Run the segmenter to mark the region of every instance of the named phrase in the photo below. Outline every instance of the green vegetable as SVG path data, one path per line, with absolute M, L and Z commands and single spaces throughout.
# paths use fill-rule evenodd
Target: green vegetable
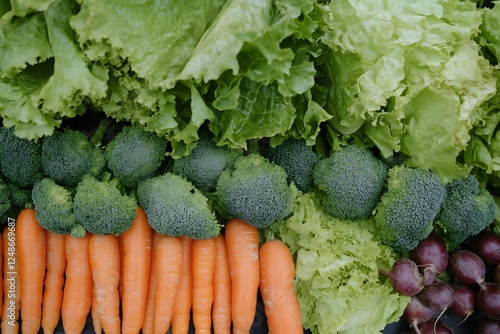
M 435 173 L 402 165 L 398 165 L 389 169 L 388 174 L 387 187 L 375 209 L 375 223 L 378 230 L 378 234 L 383 242 L 391 246 L 396 250 L 402 252 L 409 251 L 415 248 L 419 242 L 427 237 L 433 229 L 433 222 L 436 217 L 445 198 L 446 194 L 445 186 L 440 181 Z
M 139 183 L 147 178 L 154 176 L 157 171 L 165 159 L 166 153 L 167 140 L 159 136 L 152 132 L 146 131 L 142 126 L 126 126 L 117 134 L 105 148 L 105 153 L 107 165 L 114 176 L 126 187 L 135 188 Z
M 331 49 L 326 60 L 331 86 L 327 109 L 333 116 L 328 122 L 339 133 L 366 136 L 378 147 L 385 158 L 398 151 L 408 156 L 406 164 L 426 170 L 432 169 L 444 183 L 467 175 L 472 167 L 463 164 L 459 155 L 466 148 L 471 137 L 469 133 L 475 126 L 481 126 L 483 113 L 480 106 L 494 95 L 496 91 L 493 69 L 488 60 L 484 58 L 476 39 L 482 20 L 482 14 L 474 2 L 455 0 L 420 0 L 414 1 L 378 0 L 369 2 L 329 1 L 328 33 L 324 41 Z
M 477 179 L 474 176 L 470 175 L 464 178 L 458 179 L 446 185 L 446 196 L 439 213 L 435 219 L 435 223 L 438 228 L 437 230 L 441 236 L 447 243 L 449 249 L 457 248 L 464 241 L 469 237 L 477 234 L 492 224 L 495 218 L 497 211 L 497 206 L 493 197 L 487 189 L 480 185 Z
M 89 174 L 93 176 L 97 176 L 103 171 L 105 164 L 104 153 L 100 147 L 93 147 L 89 141 L 88 137 L 81 132 L 69 129 L 65 129 L 62 131 L 55 131 L 52 135 L 45 138 L 42 145 L 42 152 L 41 157 L 42 167 L 45 174 L 61 185 L 70 187 L 74 187 L 82 180 L 85 175 Z
M 303 325 L 314 334 L 325 333 L 347 333 L 351 334 L 374 333 L 383 330 L 388 323 L 398 321 L 410 299 L 398 294 L 385 276 L 379 274 L 379 270 L 389 270 L 398 255 L 389 247 L 380 243 L 376 236 L 372 219 L 352 221 L 341 220 L 325 213 L 315 191 L 297 196 L 292 216 L 283 221 L 278 222 L 263 231 L 267 239 L 278 238 L 284 241 L 291 250 L 296 266 L 296 278 L 295 285 L 302 312 Z
M 295 187 L 288 184 L 286 171 L 281 167 L 271 162 L 257 153 L 254 153 L 237 158 L 234 164 L 233 168 L 227 169 L 222 172 L 217 182 L 217 188 L 216 192 L 218 201 L 222 207 L 223 211 L 227 216 L 238 218 L 246 222 L 259 228 L 263 228 L 268 226 L 274 222 L 282 219 L 291 213 L 293 207 L 294 191 Z
M 63 234 L 67 234 L 80 230 L 74 214 L 74 209 L 73 194 L 66 188 L 58 184 L 52 178 L 43 178 L 34 185 L 32 192 L 32 200 L 34 205 L 36 218 L 41 226 L 46 230 L 54 233 Z
M 10 199 L 10 193 L 9 189 L 7 185 L 3 180 L 4 179 L 0 179 L 0 217 L 1 221 L 0 223 L 3 223 L 7 217 L 6 216 L 7 212 L 11 209 L 12 205 Z
M 320 155 L 314 151 L 312 146 L 308 145 L 304 139 L 297 139 L 292 137 L 287 139 L 275 147 L 270 146 L 265 150 L 264 155 L 272 162 L 284 168 L 287 173 L 287 179 L 289 183 L 293 182 L 300 191 L 305 192 L 309 191 L 314 186 L 313 177 L 313 170 L 315 165 L 320 159 Z
M 20 138 L 14 133 L 12 128 L 0 127 L 0 168 L 2 173 L 9 181 L 22 188 L 28 188 L 33 186 L 36 181 L 42 177 L 41 160 L 41 141 L 31 140 Z
M 77 223 L 81 224 L 87 232 L 98 234 L 113 234 L 117 235 L 126 231 L 130 228 L 137 212 L 137 202 L 135 198 L 131 197 L 126 194 L 122 194 L 117 186 L 115 181 L 104 179 L 101 181 L 87 174 L 76 188 L 76 192 L 74 196 L 74 213 Z
M 197 188 L 203 191 L 210 192 L 215 191 L 218 178 L 223 170 L 232 166 L 236 158 L 242 155 L 242 150 L 232 149 L 225 147 L 218 147 L 210 134 L 206 132 L 202 132 L 199 139 L 191 152 L 187 155 L 175 160 L 173 168 L 174 173 L 182 176 L 192 183 Z
M 368 218 L 379 201 L 385 188 L 388 171 L 387 165 L 381 160 L 375 157 L 371 150 L 352 144 L 341 149 L 334 151 L 329 158 L 321 159 L 315 166 L 313 172 L 313 177 L 315 185 L 320 191 L 322 195 L 322 207 L 324 211 L 337 218 L 354 220 Z
M 219 235 L 221 227 L 218 223 L 214 213 L 209 205 L 208 200 L 199 190 L 194 187 L 192 183 L 180 176 L 172 173 L 167 173 L 162 175 L 150 178 L 143 181 L 138 185 L 137 190 L 138 201 L 148 217 L 148 221 L 152 228 L 159 233 L 176 237 L 185 236 L 195 239 L 206 239 Z

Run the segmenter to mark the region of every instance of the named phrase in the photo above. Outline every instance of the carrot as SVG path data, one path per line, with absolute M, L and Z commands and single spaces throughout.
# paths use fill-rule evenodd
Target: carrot
M 101 319 L 100 321 L 99 308 L 97 302 L 97 297 L 96 293 L 95 284 L 93 284 L 92 289 L 92 298 L 91 311 L 92 323 L 95 334 L 101 334 L 102 332 L 102 324 Z
M 20 292 L 21 294 L 21 306 L 22 320 L 21 329 L 24 334 L 37 334 L 41 325 L 43 292 L 43 288 L 46 268 L 46 232 L 39 224 L 35 217 L 35 210 L 32 208 L 22 209 L 19 214 L 16 225 L 17 239 L 17 251 L 19 254 L 19 269 L 21 276 Z
M 157 253 L 156 291 L 155 303 L 154 330 L 154 334 L 163 334 L 167 332 L 171 323 L 174 305 L 179 285 L 182 270 L 183 254 L 182 242 L 180 237 L 174 237 L 162 235 L 158 242 L 156 249 Z
M 214 238 L 194 240 L 192 250 L 192 255 L 193 259 L 192 263 L 193 285 L 192 295 L 193 301 L 193 321 L 196 333 L 202 334 L 211 332 L 212 323 L 211 320 L 211 313 L 213 302 L 213 279 L 217 246 Z
M 2 282 L 0 285 L 0 310 L 3 310 L 3 278 L 4 280 L 3 267 L 4 260 L 3 251 L 3 240 L 0 236 L 0 264 L 2 267 L 2 269 L 0 271 L 0 282 Z M 1 312 L 0 315 L 1 317 Z
M 148 286 L 151 260 L 152 230 L 148 222 L 147 217 L 142 208 L 138 207 L 136 217 L 133 222 L 131 228 L 119 236 L 122 246 L 123 253 L 121 257 L 123 260 L 122 279 L 123 277 L 122 290 L 122 333 L 127 334 L 136 334 L 140 331 L 144 321 L 145 311 L 148 293 Z
M 174 306 L 172 321 L 172 334 L 186 334 L 189 332 L 190 320 L 190 314 L 192 306 L 192 286 L 193 282 L 192 271 L 192 251 L 193 239 L 183 236 L 181 239 L 183 247 L 183 261 L 181 278 Z
M 233 324 L 233 333 L 237 334 L 244 333 L 248 334 L 252 326 L 255 317 L 259 282 L 259 238 L 257 228 L 238 219 L 232 219 L 225 225 L 225 234 L 228 256 L 232 285 L 231 311 Z
M 89 248 L 90 234 L 88 233 L 82 238 L 77 238 L 67 234 L 65 242 L 67 263 L 65 275 L 66 276 L 61 313 L 64 332 L 67 334 L 81 334 L 85 326 L 87 317 L 91 309 L 92 299 L 92 288 L 93 284 L 91 267 L 90 263 Z
M 15 221 L 9 218 L 7 227 L 3 230 L 2 237 L 3 269 L 3 284 L 4 298 L 2 311 L 1 332 L 6 334 L 17 333 L 21 330 L 18 322 L 20 309 L 20 282 L 21 278 L 19 274 L 19 256 L 16 250 L 16 228 Z
M 281 240 L 271 240 L 263 243 L 259 251 L 260 267 L 260 290 L 264 305 L 265 314 L 266 314 L 269 333 L 303 334 L 303 329 L 301 311 L 294 285 L 295 271 L 294 263 L 290 252 L 287 246 Z
M 212 316 L 212 321 L 214 330 L 214 334 L 230 334 L 231 320 L 231 281 L 227 248 L 225 238 L 223 234 L 219 234 L 215 239 L 216 240 L 217 250 L 215 262 L 214 277 L 213 281 L 214 297 Z
M 156 291 L 157 253 L 156 251 L 157 247 L 158 241 L 161 237 L 160 234 L 153 230 L 151 258 L 149 279 L 147 300 L 146 303 L 144 319 L 142 327 L 142 334 L 153 334 L 154 330 L 154 310 Z
M 110 334 L 119 334 L 121 329 L 120 320 L 120 298 L 118 289 L 120 277 L 120 258 L 118 237 L 114 235 L 91 234 L 89 244 L 89 251 L 93 282 L 95 286 L 97 302 L 100 320 L 105 333 Z
M 45 280 L 45 288 L 42 303 L 42 318 L 41 322 L 44 334 L 48 334 L 53 333 L 60 320 L 62 300 L 63 299 L 64 275 L 66 267 L 65 239 L 65 235 L 46 231 L 47 250 L 46 265 L 47 268 Z

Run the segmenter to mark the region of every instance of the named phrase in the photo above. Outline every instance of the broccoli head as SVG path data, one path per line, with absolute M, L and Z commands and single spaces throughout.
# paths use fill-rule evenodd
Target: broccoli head
M 132 126 L 125 126 L 108 144 L 105 149 L 107 165 L 115 177 L 126 187 L 135 188 L 139 182 L 154 175 L 166 157 L 166 153 L 167 139 L 159 136 L 153 132 L 146 131 L 143 127 L 131 125 Z
M 446 197 L 435 220 L 436 230 L 447 243 L 450 249 L 456 247 L 469 237 L 477 234 L 493 223 L 497 212 L 497 206 L 493 196 L 486 188 L 480 186 L 478 181 L 472 174 L 466 177 L 457 179 L 447 184 L 446 185 Z
M 22 188 L 29 188 L 33 186 L 36 181 L 43 177 L 41 162 L 41 141 L 30 140 L 17 137 L 11 128 L 0 127 L 0 169 L 4 176 L 10 181 Z
M 137 203 L 136 199 L 120 192 L 115 182 L 107 180 L 99 180 L 87 174 L 77 186 L 74 198 L 74 213 L 77 223 L 81 224 L 87 232 L 98 234 L 113 234 L 118 235 L 128 230 L 131 226 L 137 211 Z
M 12 205 L 11 206 L 10 196 L 10 192 L 7 184 L 0 177 L 0 217 L 2 220 L 2 224 L 6 216 L 5 216 L 10 209 Z
M 191 182 L 176 174 L 170 172 L 165 174 L 150 178 L 143 181 L 137 186 L 137 195 L 139 203 L 147 215 L 150 226 L 156 231 L 161 234 L 177 237 L 180 236 L 186 236 L 195 239 L 207 239 L 215 236 L 219 234 L 221 228 L 217 221 L 214 213 L 208 205 L 208 198 L 203 195 Z
M 236 158 L 242 155 L 242 150 L 233 149 L 217 146 L 208 133 L 201 133 L 200 138 L 191 152 L 188 155 L 178 158 L 174 163 L 172 172 L 182 176 L 194 184 L 194 186 L 203 191 L 212 192 L 216 189 L 217 180 L 223 170 L 231 166 Z
M 373 153 L 367 148 L 361 148 L 355 145 L 350 145 L 335 151 L 330 156 L 317 162 L 313 171 L 313 176 L 314 182 L 321 195 L 322 208 L 327 213 L 337 218 L 350 220 L 365 219 L 370 217 L 384 190 L 387 178 L 388 170 L 388 166 L 381 160 L 375 157 Z
M 73 195 L 69 190 L 62 186 L 57 184 L 52 178 L 44 178 L 36 182 L 31 192 L 33 204 L 35 209 L 35 215 L 41 227 L 50 232 L 61 234 L 71 233 L 77 224 L 73 210 Z
M 238 158 L 235 160 L 233 168 L 227 169 L 222 172 L 218 180 L 216 192 L 218 200 L 222 208 L 223 213 L 228 216 L 238 218 L 258 228 L 264 228 L 270 225 L 274 222 L 284 218 L 290 214 L 293 208 L 294 200 L 296 193 L 296 186 L 288 184 L 286 171 L 282 167 L 275 164 L 258 154 L 252 153 Z
M 307 192 L 314 186 L 313 177 L 313 170 L 315 165 L 320 159 L 320 155 L 313 151 L 313 147 L 307 145 L 304 139 L 288 138 L 276 147 L 268 147 L 265 151 L 264 155 L 272 162 L 284 168 L 287 173 L 287 178 L 288 182 L 294 182 L 297 188 L 298 189 L 303 192 Z
M 375 223 L 382 241 L 400 252 L 409 251 L 415 248 L 419 242 L 427 237 L 433 229 L 433 222 L 438 213 L 446 195 L 445 187 L 435 173 L 425 170 L 409 167 L 405 165 L 397 165 L 390 168 L 388 174 L 387 187 L 375 209 Z
M 66 129 L 62 131 L 55 132 L 50 136 L 46 137 L 42 145 L 42 151 L 41 160 L 44 173 L 58 183 L 65 186 L 74 187 L 83 179 L 84 175 L 89 174 L 96 176 L 101 173 L 105 165 L 104 154 L 101 148 L 92 146 L 89 141 L 86 135 L 79 131 Z

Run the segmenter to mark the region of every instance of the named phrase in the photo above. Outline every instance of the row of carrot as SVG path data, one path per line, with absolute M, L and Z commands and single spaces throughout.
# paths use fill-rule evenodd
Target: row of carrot
M 173 334 L 188 333 L 191 319 L 197 333 L 249 333 L 254 320 L 259 288 L 263 300 L 269 333 L 303 333 L 300 308 L 294 288 L 294 264 L 287 246 L 279 240 L 268 241 L 259 246 L 258 232 L 256 228 L 238 219 L 231 220 L 226 224 L 224 233 L 210 239 L 199 240 L 161 235 L 151 229 L 144 211 L 139 207 L 131 228 L 118 236 L 87 233 L 84 238 L 56 234 L 43 230 L 36 220 L 34 209 L 23 209 L 14 224 L 9 223 L 2 233 L 2 260 L 3 266 L 0 305 L 2 310 L 1 333 L 35 334 L 41 327 L 46 334 L 52 334 L 61 321 L 65 334 L 82 333 L 90 312 L 95 333 L 117 334 L 124 333 L 165 334 L 171 326 Z

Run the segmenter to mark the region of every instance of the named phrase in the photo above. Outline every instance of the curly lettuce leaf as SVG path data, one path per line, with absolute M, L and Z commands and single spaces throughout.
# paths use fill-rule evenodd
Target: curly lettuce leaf
M 401 296 L 394 290 L 388 280 L 379 274 L 379 269 L 388 270 L 398 256 L 392 249 L 380 243 L 376 237 L 372 220 L 352 221 L 340 220 L 326 214 L 321 209 L 315 193 L 311 192 L 297 197 L 292 215 L 284 221 L 276 223 L 263 232 L 266 238 L 278 238 L 284 241 L 291 250 L 296 266 L 296 278 L 295 285 L 301 307 L 304 327 L 315 333 L 372 333 L 383 330 L 388 323 L 398 321 L 409 301 L 408 297 Z
M 330 124 L 340 135 L 357 133 L 368 136 L 386 158 L 400 152 L 407 156 L 410 165 L 424 169 L 434 169 L 444 183 L 462 176 L 471 168 L 462 164 L 459 157 L 470 139 L 469 133 L 481 119 L 479 106 L 495 94 L 496 89 L 491 67 L 483 56 L 475 40 L 482 18 L 481 12 L 473 2 L 433 0 L 418 0 L 402 2 L 393 0 L 379 0 L 368 3 L 354 0 L 329 3 L 332 16 L 327 22 L 329 29 L 323 40 L 333 50 L 327 58 L 328 73 L 332 83 L 327 109 L 333 115 Z

